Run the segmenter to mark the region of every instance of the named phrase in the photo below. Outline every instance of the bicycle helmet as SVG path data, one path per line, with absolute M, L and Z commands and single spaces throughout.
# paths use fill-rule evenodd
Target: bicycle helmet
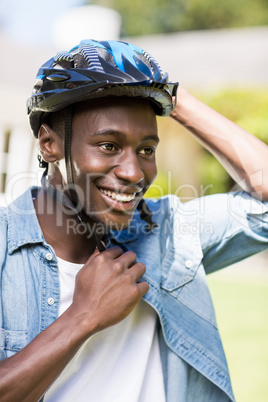
M 124 96 L 148 98 L 153 103 L 156 114 L 162 116 L 170 114 L 175 105 L 175 99 L 178 83 L 168 83 L 168 75 L 163 73 L 162 69 L 153 57 L 139 47 L 124 42 L 110 41 L 83 40 L 68 52 L 61 52 L 41 66 L 38 72 L 31 97 L 27 101 L 27 108 L 31 127 L 36 137 L 41 124 L 43 114 L 60 110 L 71 104 L 90 99 L 111 96 Z

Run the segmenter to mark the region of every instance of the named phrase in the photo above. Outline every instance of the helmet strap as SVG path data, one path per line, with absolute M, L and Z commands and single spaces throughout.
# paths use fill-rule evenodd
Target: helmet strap
M 82 217 L 83 213 L 82 208 L 77 193 L 75 189 L 73 176 L 71 156 L 72 129 L 72 107 L 71 105 L 65 108 L 65 137 L 64 141 L 65 155 L 65 161 L 67 177 L 67 181 L 69 194 L 73 205 L 76 212 L 78 221 L 81 222 L 83 221 Z M 93 233 L 96 244 L 100 252 L 104 251 L 105 248 L 93 229 Z
M 64 139 L 65 157 L 65 162 L 67 177 L 68 190 L 72 201 L 78 212 L 78 218 L 81 223 L 82 220 L 80 214 L 81 209 L 79 203 L 80 205 L 79 200 L 77 194 L 77 193 L 74 187 L 74 183 L 72 167 L 71 156 L 72 129 L 72 106 L 68 106 L 65 110 L 65 135 Z

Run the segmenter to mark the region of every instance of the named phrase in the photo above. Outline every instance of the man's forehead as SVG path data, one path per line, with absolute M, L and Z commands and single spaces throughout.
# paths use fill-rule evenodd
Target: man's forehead
M 147 107 L 153 110 L 152 104 L 149 100 L 145 98 L 133 97 L 112 96 L 108 96 L 103 98 L 92 99 L 74 104 L 74 113 L 77 114 L 87 111 L 92 111 L 98 109 L 103 109 L 103 110 L 111 108 L 121 108 L 130 109 L 140 107 L 140 108 Z
M 150 103 L 147 99 L 139 98 L 124 98 L 109 97 L 95 101 L 85 102 L 80 106 L 76 105 L 77 109 L 73 121 L 75 129 L 82 130 L 93 136 L 108 135 L 124 133 L 128 135 L 152 135 L 157 141 L 157 129 L 156 116 Z

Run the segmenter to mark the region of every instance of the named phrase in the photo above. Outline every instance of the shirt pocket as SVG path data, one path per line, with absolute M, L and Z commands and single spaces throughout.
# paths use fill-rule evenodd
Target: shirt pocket
M 0 331 L 0 360 L 2 360 L 7 357 L 9 357 L 24 348 L 27 344 L 27 331 L 19 330 L 6 330 L 1 328 Z
M 198 235 L 189 234 L 186 236 L 179 236 L 176 238 L 171 238 L 167 243 L 167 250 L 162 266 L 161 288 L 173 294 L 174 296 L 178 296 L 183 286 L 193 280 L 202 261 L 203 255 Z

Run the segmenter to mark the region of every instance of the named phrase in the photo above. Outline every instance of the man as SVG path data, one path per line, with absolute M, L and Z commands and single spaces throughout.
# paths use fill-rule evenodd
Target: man
M 68 52 L 58 54 L 39 69 L 32 97 L 28 101 L 31 127 L 39 140 L 42 166 L 46 167 L 41 188 L 29 190 L 1 213 L 1 337 L 0 392 L 2 401 L 37 401 L 44 395 L 44 401 L 159 401 L 234 401 L 225 359 L 204 274 L 211 272 L 264 249 L 268 242 L 268 205 L 257 199 L 268 200 L 267 147 L 253 136 L 199 102 L 180 87 L 175 106 L 176 84 L 168 83 L 167 77 L 153 58 L 137 47 L 120 42 L 102 42 L 87 40 Z M 169 115 L 172 111 L 172 117 L 189 129 L 198 140 L 215 155 L 247 192 L 207 197 L 183 205 L 174 196 L 143 202 L 142 197 L 156 176 L 155 151 L 158 143 L 156 115 Z M 201 221 L 209 224 L 212 230 L 202 231 Z M 193 225 L 200 230 L 190 230 Z

